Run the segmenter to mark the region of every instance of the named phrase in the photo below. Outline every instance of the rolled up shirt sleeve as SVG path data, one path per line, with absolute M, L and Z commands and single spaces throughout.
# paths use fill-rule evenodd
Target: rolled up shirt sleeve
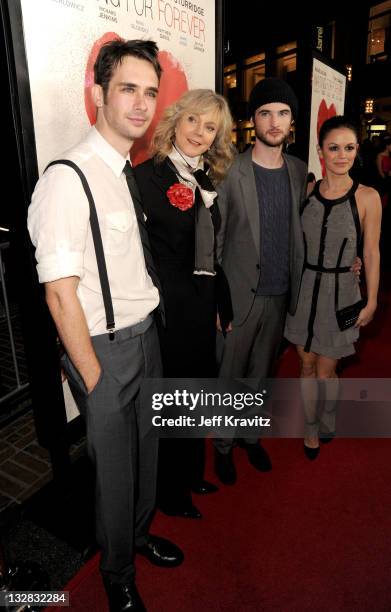
M 32 242 L 36 249 L 37 269 L 40 283 L 44 283 L 72 276 L 82 277 L 83 269 L 84 255 L 89 224 L 89 204 L 79 177 L 73 169 L 66 166 L 57 165 L 48 169 L 39 180 L 34 191 L 28 213 L 28 228 Z

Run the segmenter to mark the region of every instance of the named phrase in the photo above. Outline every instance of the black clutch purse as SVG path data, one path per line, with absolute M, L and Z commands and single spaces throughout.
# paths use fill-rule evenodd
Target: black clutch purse
M 362 299 L 357 302 L 353 304 L 338 310 L 336 310 L 336 317 L 338 325 L 340 330 L 343 331 L 353 326 L 356 322 L 358 318 L 360 311 L 365 307 L 367 302 L 366 299 Z

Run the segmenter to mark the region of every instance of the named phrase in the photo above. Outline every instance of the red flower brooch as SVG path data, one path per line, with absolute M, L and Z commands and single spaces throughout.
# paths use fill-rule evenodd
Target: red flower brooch
M 182 211 L 185 211 L 191 208 L 194 204 L 194 194 L 192 189 L 181 183 L 175 183 L 168 189 L 166 193 L 170 203 L 174 206 L 178 208 Z

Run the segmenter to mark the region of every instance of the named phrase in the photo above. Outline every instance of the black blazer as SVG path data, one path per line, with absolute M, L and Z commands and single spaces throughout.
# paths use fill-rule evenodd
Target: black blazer
M 185 215 L 170 204 L 167 195 L 168 189 L 175 183 L 179 182 L 176 174 L 167 160 L 157 164 L 155 157 L 135 167 L 135 176 L 142 196 L 143 208 L 147 218 L 147 226 L 151 239 L 152 252 L 158 264 L 159 260 L 162 256 L 182 259 L 185 266 L 193 272 L 194 264 L 194 208 L 189 210 Z M 216 276 L 216 301 L 221 323 L 226 327 L 233 317 L 232 304 L 228 283 L 221 267 L 216 260 L 215 264 Z M 217 200 L 209 210 L 216 236 L 221 224 L 221 218 Z M 165 235 L 162 235 L 159 219 L 164 216 Z M 172 223 L 166 222 L 171 219 Z

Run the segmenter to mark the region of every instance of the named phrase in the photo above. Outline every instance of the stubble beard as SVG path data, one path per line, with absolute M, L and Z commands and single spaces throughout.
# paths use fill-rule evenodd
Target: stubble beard
M 290 128 L 286 131 L 288 132 L 282 134 L 279 139 L 275 139 L 270 137 L 268 137 L 267 133 L 260 131 L 255 128 L 255 134 L 257 139 L 265 145 L 271 148 L 280 147 L 284 144 L 287 139 L 289 134 Z
M 265 145 L 271 148 L 280 147 L 286 141 L 287 137 L 287 135 L 283 134 L 278 140 L 274 139 L 269 139 L 267 135 L 264 134 L 257 131 L 256 132 L 256 139 L 263 143 Z

